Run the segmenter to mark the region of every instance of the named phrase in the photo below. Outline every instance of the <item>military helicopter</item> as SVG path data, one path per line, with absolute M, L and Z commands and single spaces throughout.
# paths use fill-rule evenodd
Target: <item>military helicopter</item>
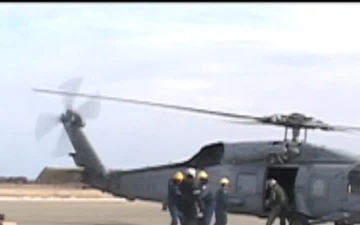
M 360 127 L 336 126 L 296 112 L 287 116 L 279 114 L 261 117 L 214 111 L 189 107 L 108 96 L 98 94 L 94 95 L 76 92 L 80 83 L 78 79 L 71 91 L 44 89 L 33 89 L 33 91 L 57 95 L 63 95 L 69 104 L 65 107 L 66 112 L 58 116 L 57 122 L 62 123 L 75 151 L 69 154 L 73 159 L 78 167 L 82 168 L 82 181 L 92 187 L 132 201 L 136 199 L 163 202 L 166 196 L 168 179 L 178 170 L 184 170 L 189 167 L 207 170 L 211 177 L 210 188 L 216 188 L 221 177 L 227 176 L 232 182 L 229 192 L 229 213 L 243 214 L 266 218 L 269 210 L 265 207 L 266 191 L 266 179 L 275 178 L 284 188 L 288 193 L 293 210 L 289 220 L 291 225 L 306 225 L 333 222 L 337 225 L 348 225 L 360 222 L 360 161 L 356 158 L 326 147 L 319 146 L 306 142 L 307 130 L 338 131 L 359 131 Z M 165 165 L 128 170 L 127 171 L 106 169 L 90 144 L 82 130 L 85 125 L 81 114 L 72 108 L 73 96 L 77 96 L 97 100 L 107 100 L 166 108 L 218 116 L 236 120 L 230 121 L 241 124 L 259 124 L 279 126 L 285 128 L 284 139 L 272 141 L 244 141 L 235 143 L 217 142 L 203 146 L 198 153 L 194 155 L 186 161 Z M 302 142 L 299 137 L 301 129 L 305 131 Z M 99 108 L 93 107 L 80 107 L 90 108 L 99 113 Z M 288 130 L 292 130 L 292 137 L 288 139 Z M 94 115 L 97 113 L 87 113 L 87 115 Z

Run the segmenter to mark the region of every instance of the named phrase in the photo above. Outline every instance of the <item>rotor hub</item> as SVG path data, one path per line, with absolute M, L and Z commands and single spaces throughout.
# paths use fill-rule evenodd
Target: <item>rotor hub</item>
M 80 127 L 84 127 L 85 125 L 82 118 L 79 113 L 73 111 L 68 109 L 66 112 L 61 115 L 61 122 L 66 123 L 72 123 L 70 124 L 76 125 Z
M 67 109 L 65 113 L 62 113 L 61 118 L 61 122 L 67 122 L 71 121 L 75 119 L 74 116 L 74 112 L 68 109 Z

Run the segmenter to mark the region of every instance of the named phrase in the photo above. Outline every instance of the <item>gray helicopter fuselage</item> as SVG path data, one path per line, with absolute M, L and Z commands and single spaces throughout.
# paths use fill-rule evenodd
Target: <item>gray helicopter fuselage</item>
M 299 154 L 291 157 L 281 163 L 269 160 L 270 156 L 287 154 L 284 142 L 263 141 L 228 143 L 219 142 L 205 146 L 195 155 L 187 161 L 171 164 L 124 171 L 118 170 L 106 171 L 97 155 L 87 140 L 80 127 L 70 121 L 64 121 L 63 124 L 75 149 L 75 153 L 71 154 L 77 165 L 84 168 L 84 182 L 96 188 L 130 200 L 138 199 L 162 202 L 166 199 L 168 179 L 177 171 L 191 167 L 207 170 L 210 176 L 210 187 L 214 190 L 219 187 L 218 182 L 224 176 L 230 178 L 231 184 L 229 192 L 229 211 L 233 213 L 247 214 L 262 217 L 267 215 L 267 211 L 264 206 L 264 200 L 266 196 L 265 185 L 266 180 L 269 176 L 276 178 L 281 185 L 286 189 L 292 202 L 295 206 L 295 211 L 311 219 L 322 221 L 339 221 L 349 217 L 357 221 L 357 216 L 360 212 L 360 162 L 355 158 L 338 153 L 327 148 L 308 144 L 300 144 L 299 149 Z

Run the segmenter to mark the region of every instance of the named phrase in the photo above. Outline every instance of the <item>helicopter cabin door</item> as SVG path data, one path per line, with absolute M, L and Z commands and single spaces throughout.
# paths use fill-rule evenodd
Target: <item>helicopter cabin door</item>
M 343 183 L 343 172 L 346 168 L 346 165 L 336 165 L 332 164 L 323 165 L 320 164 L 307 167 L 300 167 L 298 173 L 296 180 L 296 194 L 295 198 L 297 211 L 309 216 L 320 217 L 332 212 L 334 208 L 334 204 L 337 205 L 341 200 L 341 193 L 337 194 L 341 187 Z
M 235 193 L 229 196 L 229 203 L 232 204 L 230 200 L 234 200 L 236 211 L 242 213 L 257 213 L 262 211 L 262 203 L 263 191 L 262 186 L 264 178 L 265 170 L 253 168 L 251 170 L 249 167 L 249 170 L 245 169 L 241 169 L 237 174 L 236 181 Z

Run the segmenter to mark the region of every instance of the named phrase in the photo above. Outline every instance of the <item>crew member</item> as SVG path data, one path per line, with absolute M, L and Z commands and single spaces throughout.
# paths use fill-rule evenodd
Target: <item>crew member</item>
M 230 184 L 230 182 L 228 178 L 225 177 L 220 180 L 220 187 L 217 191 L 215 197 L 216 202 L 215 209 L 215 225 L 226 225 L 227 223 L 227 215 L 228 195 L 228 191 Z
M 285 225 L 286 223 L 286 216 L 288 209 L 289 204 L 288 197 L 284 189 L 279 185 L 275 179 L 271 178 L 267 180 L 266 186 L 270 193 L 269 199 L 266 200 L 265 204 L 271 208 L 266 225 L 272 225 L 276 218 L 279 217 L 280 219 L 280 225 Z
M 171 219 L 171 225 L 177 225 L 179 220 L 181 225 L 183 225 L 183 222 L 182 213 L 180 209 L 181 207 L 181 193 L 180 186 L 184 179 L 184 175 L 180 172 L 176 172 L 173 178 L 169 179 L 168 186 L 167 206 L 170 213 Z
M 195 179 L 196 175 L 196 170 L 193 168 L 188 168 L 185 172 L 185 178 L 181 186 L 182 199 L 181 203 L 183 215 L 184 223 L 185 225 L 196 224 L 197 224 L 197 220 L 198 212 L 197 205 L 200 193 L 200 191 L 197 184 Z
M 201 225 L 210 225 L 212 217 L 214 213 L 215 207 L 215 197 L 213 191 L 212 192 L 208 186 L 208 176 L 207 172 L 203 170 L 198 173 L 198 177 L 200 184 L 200 192 L 201 190 L 199 203 L 203 216 Z

